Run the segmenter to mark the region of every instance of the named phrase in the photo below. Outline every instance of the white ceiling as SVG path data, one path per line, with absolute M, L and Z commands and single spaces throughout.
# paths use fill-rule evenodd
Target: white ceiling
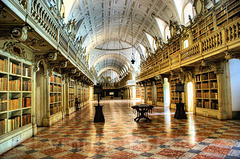
M 68 16 L 68 20 L 76 19 L 77 23 L 76 33 L 76 37 L 86 37 L 82 47 L 87 47 L 86 53 L 89 57 L 89 67 L 95 69 L 98 74 L 102 70 L 110 70 L 108 68 L 116 68 L 117 72 L 127 73 L 129 69 L 134 68 L 138 68 L 138 66 L 132 67 L 130 62 L 133 50 L 136 55 L 140 58 L 141 50 L 139 44 L 140 44 L 146 47 L 150 47 L 146 36 L 146 32 L 152 36 L 160 37 L 161 34 L 154 16 L 156 16 L 164 21 L 168 22 L 171 20 L 180 22 L 180 16 L 178 15 L 179 9 L 177 11 L 175 1 L 181 1 L 181 3 L 176 3 L 183 5 L 187 3 L 187 0 L 114 0 L 75 0 L 70 7 L 65 4 L 66 8 L 71 8 Z M 131 49 L 133 45 L 134 49 Z M 122 71 L 126 69 L 128 70 Z

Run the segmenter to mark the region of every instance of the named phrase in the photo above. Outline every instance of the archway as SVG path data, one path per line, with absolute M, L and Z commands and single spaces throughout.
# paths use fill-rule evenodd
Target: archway
M 194 111 L 193 110 L 193 83 L 192 82 L 188 82 L 187 85 L 187 100 L 188 106 L 187 110 L 190 112 Z
M 170 102 L 170 96 L 169 85 L 168 78 L 164 78 L 164 82 L 163 86 L 164 92 L 164 106 L 169 106 Z

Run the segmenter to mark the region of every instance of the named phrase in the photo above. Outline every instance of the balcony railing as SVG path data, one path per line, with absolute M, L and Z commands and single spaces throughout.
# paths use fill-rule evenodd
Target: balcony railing
M 174 55 L 170 55 L 170 60 L 168 57 L 164 60 L 159 60 L 162 62 L 157 63 L 156 66 L 159 66 L 160 70 L 152 72 L 152 69 L 151 64 L 147 63 L 145 65 L 142 72 L 136 79 L 137 81 L 141 81 L 147 79 L 147 78 L 151 78 L 159 74 L 160 74 L 164 73 L 172 69 L 190 64 L 202 59 L 203 56 L 207 56 L 209 57 L 223 52 L 230 48 L 230 49 L 239 48 L 240 46 L 240 18 L 238 18 L 238 19 L 224 26 L 213 32 L 207 36 L 194 43 L 187 48 L 175 53 Z M 160 52 L 160 54 L 164 54 L 162 53 Z M 214 51 L 217 50 L 219 51 Z
M 63 26 L 62 22 L 56 17 L 56 13 L 49 8 L 43 0 L 27 0 L 29 1 L 23 0 L 2 0 L 4 3 L 24 21 L 25 21 L 41 36 L 50 44 L 56 49 L 57 49 L 66 57 L 71 57 L 71 62 L 75 64 L 81 72 L 82 71 L 90 80 L 94 81 L 94 77 L 85 64 L 84 65 L 81 59 L 78 59 L 77 54 L 81 52 L 76 48 L 76 47 L 73 41 L 68 35 L 66 31 L 62 26 Z M 78 62 L 82 63 L 83 64 L 80 64 L 76 62 Z

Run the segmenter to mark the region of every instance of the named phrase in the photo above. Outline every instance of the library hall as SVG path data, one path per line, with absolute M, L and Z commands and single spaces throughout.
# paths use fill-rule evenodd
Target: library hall
M 0 0 L 0 159 L 240 159 L 240 0 Z

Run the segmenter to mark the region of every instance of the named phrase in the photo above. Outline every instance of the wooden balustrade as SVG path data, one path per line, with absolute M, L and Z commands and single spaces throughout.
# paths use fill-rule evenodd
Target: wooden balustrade
M 151 61 L 152 62 L 146 62 L 147 64 L 146 65 L 142 65 L 142 72 L 144 69 L 144 72 L 140 74 L 139 78 L 137 78 L 137 82 L 145 79 L 148 78 L 154 77 L 156 75 L 153 73 L 159 71 L 159 74 L 172 66 L 176 67 L 179 63 L 179 67 L 183 65 L 187 62 L 189 63 L 194 58 L 196 62 L 196 60 L 202 56 L 199 56 L 203 54 L 205 55 L 210 53 L 214 49 L 221 49 L 221 47 L 226 46 L 227 46 L 229 42 L 233 42 L 238 43 L 240 39 L 240 17 L 239 19 L 234 21 L 229 24 L 219 28 L 215 31 L 194 43 L 187 48 L 182 50 L 177 51 L 173 54 L 170 55 L 170 59 L 168 59 L 167 48 L 166 46 L 163 50 L 158 51 L 156 57 L 158 57 L 155 62 Z M 155 64 L 154 70 L 154 72 L 153 71 L 152 73 L 152 68 Z M 160 70 L 156 69 L 160 67 Z
M 208 36 L 202 39 L 201 41 L 202 45 L 202 49 L 203 53 L 210 50 L 220 46 L 223 45 L 223 40 L 222 29 L 219 30 L 215 32 L 214 32 Z
M 237 21 L 236 21 L 226 26 L 225 28 L 226 42 L 230 42 L 232 41 L 240 38 L 240 20 L 239 20 Z
M 201 52 L 200 51 L 199 43 L 197 43 L 193 45 L 188 47 L 188 48 L 185 49 L 181 51 L 181 62 L 184 62 L 182 61 L 187 60 L 195 55 L 197 55 Z

